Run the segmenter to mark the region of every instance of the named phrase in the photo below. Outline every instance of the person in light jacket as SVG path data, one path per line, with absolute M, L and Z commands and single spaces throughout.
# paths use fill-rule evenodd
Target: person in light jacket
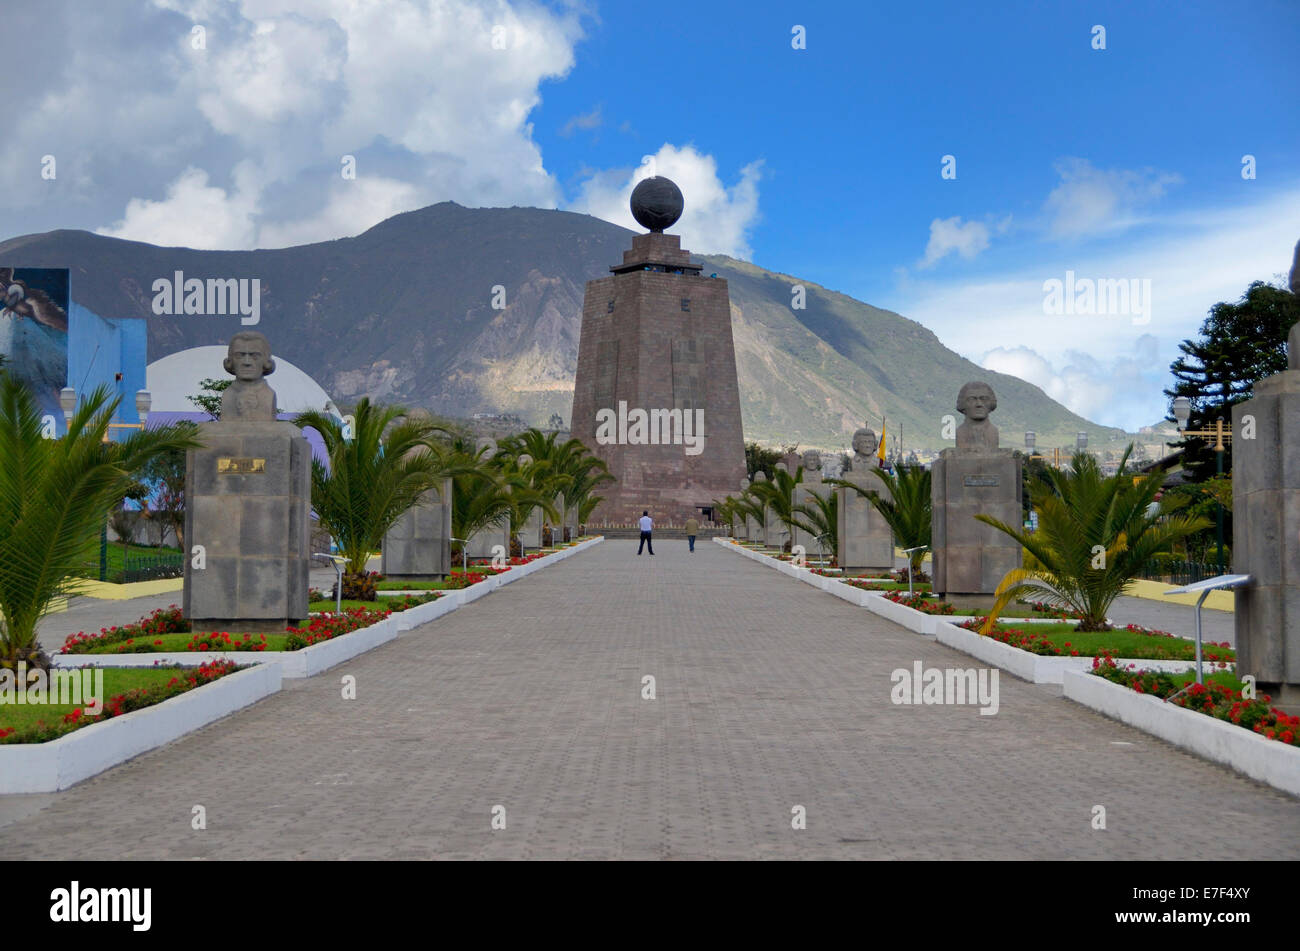
M 685 521 L 685 528 L 688 540 L 690 553 L 694 551 L 695 540 L 699 530 L 699 523 L 698 519 L 692 516 Z

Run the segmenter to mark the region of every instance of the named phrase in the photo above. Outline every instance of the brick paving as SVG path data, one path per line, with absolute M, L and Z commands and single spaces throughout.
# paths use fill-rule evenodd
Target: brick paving
M 93 859 L 444 858 L 1237 859 L 1300 858 L 1300 801 L 1062 699 L 1058 689 L 1000 676 L 1000 713 L 981 717 L 976 707 L 892 705 L 890 671 L 921 661 L 928 667 L 976 667 L 975 660 L 709 543 L 687 555 L 684 542 L 665 539 L 654 558 L 635 556 L 635 541 L 612 540 L 535 574 L 317 678 L 289 682 L 284 692 L 60 794 L 0 797 L 0 848 L 6 856 L 34 856 L 32 830 L 39 829 L 40 853 Z M 356 676 L 358 700 L 341 699 L 340 676 Z M 1107 830 L 1090 829 L 1091 809 L 1099 803 L 1107 809 Z M 189 827 L 194 804 L 207 808 L 207 829 Z M 657 700 L 641 699 L 642 676 L 656 677 Z M 791 808 L 807 810 L 807 829 L 791 829 Z M 495 805 L 506 807 L 506 830 L 489 826 Z

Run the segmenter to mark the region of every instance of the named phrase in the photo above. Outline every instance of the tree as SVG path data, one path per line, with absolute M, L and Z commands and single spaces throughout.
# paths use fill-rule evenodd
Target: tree
M 890 526 L 897 544 L 904 549 L 928 549 L 932 539 L 931 471 L 925 468 L 903 466 L 893 472 L 877 469 L 871 469 L 888 490 L 888 499 L 878 492 L 848 481 L 831 480 L 834 484 L 849 487 L 868 500 Z M 925 554 L 925 550 L 916 550 L 908 556 L 913 575 L 920 575 Z
M 0 378 L 0 503 L 0 667 L 14 669 L 18 662 L 48 668 L 49 660 L 36 641 L 36 625 L 55 599 L 77 591 L 85 550 L 99 534 L 107 512 L 117 507 L 134 482 L 140 469 L 158 453 L 197 446 L 188 434 L 169 425 L 137 431 L 118 441 L 103 441 L 121 399 L 111 397 L 107 387 L 98 387 L 81 401 L 62 439 L 42 438 L 42 414 L 31 392 L 13 377 Z
M 1168 397 L 1187 396 L 1192 403 L 1188 429 L 1210 429 L 1219 417 L 1229 423 L 1232 406 L 1251 397 L 1255 383 L 1287 368 L 1286 342 L 1290 329 L 1300 317 L 1300 295 L 1256 280 L 1237 303 L 1216 302 L 1200 327 L 1198 339 L 1186 339 L 1178 346 L 1182 354 L 1169 366 L 1176 383 L 1164 392 Z M 1172 445 L 1183 448 L 1183 462 L 1193 481 L 1203 481 L 1216 473 L 1214 444 L 1197 436 Z M 1224 451 L 1223 472 L 1231 471 L 1231 445 Z
M 775 471 L 775 465 L 788 455 L 797 450 L 797 445 L 791 446 L 783 446 L 780 450 L 761 447 L 756 441 L 745 444 L 745 454 L 748 477 L 752 479 L 756 472 L 761 471 L 771 480 Z
M 302 429 L 313 428 L 321 435 L 329 462 L 328 467 L 316 458 L 312 462 L 312 505 L 323 527 L 334 538 L 346 563 L 342 596 L 374 601 L 375 593 L 366 568 L 369 555 L 380 550 L 385 535 L 396 520 L 446 475 L 442 456 L 431 448 L 430 441 L 443 429 L 427 418 L 410 418 L 403 406 L 377 406 L 364 397 L 356 406 L 349 438 L 345 438 L 345 424 L 332 415 L 314 410 L 300 414 L 294 422 Z
M 974 517 L 1020 542 L 1026 553 L 1024 565 L 1007 573 L 998 586 L 996 601 L 981 632 L 989 633 L 1001 611 L 1016 599 L 1031 596 L 1081 613 L 1079 632 L 1111 630 L 1106 620 L 1107 611 L 1156 553 L 1170 550 L 1174 542 L 1207 526 L 1209 521 L 1175 513 L 1172 503 L 1150 507 L 1165 475 L 1157 470 L 1136 481 L 1126 470 L 1129 451 L 1124 452 L 1115 476 L 1102 476 L 1097 460 L 1086 452 L 1075 452 L 1070 469 L 1049 469 L 1035 479 L 1030 498 L 1039 517 L 1037 531 L 1032 534 L 983 514 Z
M 234 381 L 233 377 L 229 379 L 219 379 L 205 378 L 200 383 L 200 387 L 205 392 L 187 397 L 190 401 L 207 414 L 211 420 L 219 419 L 222 398 L 222 394 Z
M 185 491 L 186 473 L 186 453 L 181 450 L 171 450 L 161 453 L 151 459 L 142 470 L 141 479 L 151 490 L 149 500 L 160 524 L 160 545 L 167 528 L 171 529 L 180 548 L 184 550 Z M 175 424 L 178 429 L 188 432 L 197 442 L 199 431 L 198 425 L 190 421 L 182 421 Z
M 755 482 L 750 485 L 749 492 L 784 524 L 789 534 L 793 535 L 795 508 L 793 499 L 794 487 L 802 481 L 803 469 L 800 465 L 793 476 L 783 469 L 774 469 L 770 481 Z M 765 542 L 770 545 L 772 540 L 765 538 Z

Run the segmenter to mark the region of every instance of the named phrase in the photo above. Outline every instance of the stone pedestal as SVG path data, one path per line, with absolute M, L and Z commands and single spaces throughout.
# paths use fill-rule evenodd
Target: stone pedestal
M 1021 526 L 1021 462 L 1010 449 L 993 452 L 946 449 L 932 465 L 932 530 L 933 590 L 939 594 L 993 594 L 1007 572 L 1021 565 L 1021 546 L 1014 539 L 974 518 L 975 514 L 987 514 L 1013 527 Z
M 183 613 L 197 631 L 278 631 L 308 616 L 311 448 L 297 427 L 289 422 L 232 420 L 201 424 L 200 437 L 205 447 L 187 452 L 185 537 L 188 550 L 184 574 Z M 204 568 L 195 568 L 193 549 L 203 545 Z
M 516 534 L 518 535 L 521 544 L 525 550 L 535 552 L 543 546 L 542 531 L 545 520 L 544 514 L 540 508 L 535 508 Z
M 835 488 L 838 497 L 837 520 L 838 564 L 846 574 L 870 570 L 891 570 L 894 565 L 894 541 L 891 527 L 870 502 L 854 490 L 843 486 Z M 842 478 L 877 492 L 888 499 L 889 492 L 883 481 L 869 473 L 854 470 L 844 474 Z
M 747 515 L 745 518 L 745 536 L 747 540 L 762 544 L 764 541 L 764 536 L 763 525 L 752 516 Z
M 777 516 L 774 510 L 769 507 L 764 508 L 764 522 L 762 531 L 763 543 L 767 547 L 782 549 L 790 537 L 787 527 Z
M 831 490 L 822 481 L 819 474 L 815 480 L 809 480 L 808 473 L 805 472 L 804 481 L 796 484 L 793 494 L 794 507 L 811 504 L 813 495 L 824 496 Z M 793 545 L 803 545 L 808 557 L 819 557 L 821 550 L 816 536 L 795 525 L 793 532 Z M 829 539 L 823 539 L 821 545 L 829 545 Z M 836 554 L 827 548 L 826 554 L 830 556 Z M 806 520 L 807 516 L 801 516 Z
M 466 552 L 469 559 L 491 559 L 494 554 L 493 547 L 499 545 L 503 547 L 508 558 L 509 550 L 509 527 L 503 524 L 498 526 L 491 526 L 472 535 L 466 545 Z
M 1259 692 L 1271 695 L 1277 706 L 1295 714 L 1300 707 L 1300 370 L 1288 370 L 1263 380 L 1254 389 L 1254 398 L 1233 407 L 1233 572 L 1252 575 L 1252 583 L 1236 590 L 1234 620 L 1238 675 L 1255 675 Z M 1253 417 L 1254 438 L 1245 438 L 1249 431 L 1246 417 Z
M 452 479 L 445 479 L 440 491 L 430 491 L 416 504 L 395 521 L 384 537 L 381 572 L 392 580 L 434 580 L 446 577 L 450 571 L 451 498 Z

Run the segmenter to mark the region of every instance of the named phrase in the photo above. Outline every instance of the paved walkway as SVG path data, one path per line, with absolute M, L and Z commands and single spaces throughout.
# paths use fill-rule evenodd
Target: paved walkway
M 999 714 L 982 717 L 974 706 L 903 706 L 890 703 L 891 671 L 902 666 L 976 667 L 975 660 L 712 544 L 699 545 L 694 556 L 666 539 L 655 558 L 634 556 L 635 543 L 615 540 L 537 573 L 324 675 L 294 682 L 275 697 L 57 795 L 0 797 L 0 852 L 8 856 L 71 855 L 89 859 L 504 858 L 1223 859 L 1300 859 L 1300 802 L 1062 699 L 1057 688 L 1034 686 L 1001 674 Z M 340 676 L 356 676 L 358 699 L 341 700 Z M 1094 804 L 1106 808 L 1107 831 L 1089 828 Z M 206 807 L 207 829 L 191 830 L 191 809 Z M 656 677 L 657 700 L 640 697 L 644 675 Z M 791 809 L 806 807 L 807 829 L 791 829 Z M 505 807 L 507 829 L 491 830 L 491 811 Z

